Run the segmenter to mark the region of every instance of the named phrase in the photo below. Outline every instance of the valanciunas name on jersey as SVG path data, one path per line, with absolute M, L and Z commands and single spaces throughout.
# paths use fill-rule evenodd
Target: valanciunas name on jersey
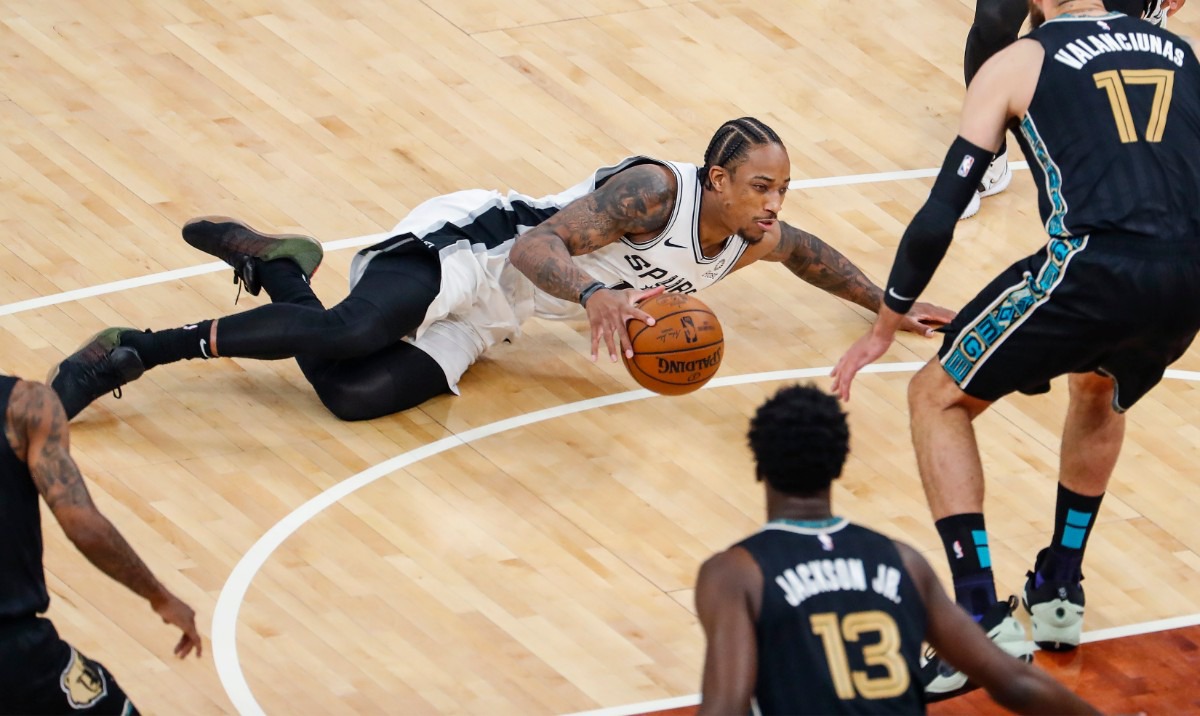
M 1054 59 L 1077 70 L 1081 69 L 1092 59 L 1102 54 L 1113 52 L 1146 52 L 1162 56 L 1182 68 L 1184 60 L 1184 52 L 1171 41 L 1153 34 L 1140 32 L 1128 33 L 1098 33 L 1068 43 L 1054 55 Z

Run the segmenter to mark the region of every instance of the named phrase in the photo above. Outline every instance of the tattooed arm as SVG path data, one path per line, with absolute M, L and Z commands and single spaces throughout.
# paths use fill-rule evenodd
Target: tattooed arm
M 857 304 L 874 312 L 878 311 L 883 295 L 882 290 L 867 278 L 849 259 L 814 235 L 781 221 L 779 225 L 781 237 L 777 246 L 764 260 L 781 262 L 794 274 L 807 282 L 843 299 Z
M 509 260 L 542 291 L 564 300 L 579 301 L 582 292 L 598 281 L 573 262 L 571 257 L 593 252 L 626 236 L 653 235 L 664 229 L 675 205 L 677 189 L 675 176 L 660 164 L 641 164 L 621 171 L 596 190 L 574 201 L 550 218 L 516 239 Z M 594 292 L 584 303 L 592 331 L 592 360 L 596 359 L 600 340 L 604 339 L 613 362 L 617 360 L 615 335 L 628 356 L 633 356 L 624 324 L 633 317 L 653 325 L 653 319 L 636 307 L 637 302 L 662 292 L 661 287 L 643 291 L 635 290 L 617 291 L 602 289 Z
M 192 610 L 166 589 L 154 576 L 115 527 L 95 506 L 76 464 L 69 453 L 68 420 L 57 395 L 45 385 L 21 380 L 15 385 L 10 399 L 6 423 L 6 433 L 16 455 L 26 462 L 35 485 L 67 536 L 96 567 L 140 596 L 146 599 L 165 621 L 181 628 L 184 633 L 174 652 L 185 657 L 194 647 L 200 654 L 201 642 L 196 629 Z
M 852 261 L 814 235 L 781 221 L 779 223 L 781 238 L 774 250 L 762 258 L 769 261 L 782 262 L 791 272 L 809 283 L 845 300 L 852 302 L 877 313 L 882 305 L 883 290 L 869 280 Z M 930 328 L 948 323 L 954 316 L 953 312 L 930 304 L 917 303 L 903 320 L 901 329 L 928 336 L 932 334 Z
M 576 266 L 570 257 L 590 253 L 627 235 L 655 234 L 665 227 L 674 206 L 677 188 L 674 177 L 665 167 L 655 164 L 643 164 L 626 169 L 612 177 L 600 188 L 574 201 L 550 218 L 515 240 L 510 256 L 510 261 L 540 289 L 559 298 L 574 301 L 595 279 Z

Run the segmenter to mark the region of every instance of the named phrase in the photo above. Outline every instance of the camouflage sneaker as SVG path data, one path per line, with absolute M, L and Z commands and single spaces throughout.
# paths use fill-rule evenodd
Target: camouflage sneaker
M 256 261 L 270 261 L 278 259 L 290 259 L 300 267 L 306 281 L 311 280 L 323 258 L 323 246 L 314 238 L 302 235 L 290 234 L 273 235 L 261 233 L 234 218 L 216 216 L 191 218 L 182 228 L 182 236 L 189 245 L 224 261 L 234 268 L 234 283 L 240 283 L 250 295 L 258 295 L 262 289 Z
M 145 370 L 141 357 L 133 348 L 120 345 L 120 335 L 137 329 L 122 327 L 110 327 L 96 334 L 89 339 L 74 353 L 52 369 L 46 381 L 59 396 L 69 419 L 74 417 L 93 401 L 109 392 L 114 392 L 116 397 L 121 398 L 121 386 L 139 378 Z

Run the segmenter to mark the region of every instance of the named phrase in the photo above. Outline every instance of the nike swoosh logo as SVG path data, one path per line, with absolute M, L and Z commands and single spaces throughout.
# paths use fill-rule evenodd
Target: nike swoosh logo
M 211 357 L 207 350 L 207 342 L 205 338 L 201 338 L 199 347 L 202 354 L 205 358 Z
M 670 237 L 663 242 L 668 246 L 675 248 L 686 248 L 685 246 L 672 243 Z
M 894 298 L 901 301 L 915 301 L 917 297 L 905 297 L 900 295 L 895 292 L 893 288 L 889 287 L 887 293 Z

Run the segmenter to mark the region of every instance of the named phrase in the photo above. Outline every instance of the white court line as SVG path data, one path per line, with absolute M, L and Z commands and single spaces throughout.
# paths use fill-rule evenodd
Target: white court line
M 0 316 L 8 315 L 88 298 L 181 279 L 228 269 L 228 265 L 222 262 L 213 262 L 196 266 L 157 273 L 44 296 L 0 306 Z M 828 177 L 793 181 L 788 189 L 805 189 L 887 182 L 936 176 L 939 169 L 919 169 L 915 170 Z M 328 251 L 367 246 L 391 238 L 394 234 L 385 232 L 360 237 L 324 242 L 323 247 Z M 1009 162 L 1013 170 L 1028 169 L 1027 161 Z
M 1147 634 L 1174 629 L 1200 625 L 1200 614 L 1190 615 L 1088 632 L 1082 634 L 1082 643 L 1091 643 L 1113 639 Z M 698 705 L 701 701 L 700 694 L 683 696 L 573 713 L 566 716 L 633 716 Z
M 384 462 L 341 482 L 303 504 L 265 533 L 238 562 L 222 590 L 213 614 L 212 653 L 221 681 L 236 709 L 243 714 L 263 714 L 241 671 L 236 642 L 237 615 L 251 580 L 277 547 L 312 517 L 344 497 L 382 477 L 428 457 L 505 431 L 580 412 L 656 396 L 649 391 L 639 390 L 569 404 L 505 420 L 437 441 Z M 0 306 L 0 316 L 228 269 L 222 261 L 118 281 Z M 923 169 L 792 181 L 790 189 L 804 189 L 865 184 L 934 177 L 939 169 Z M 830 366 L 734 376 L 713 380 L 705 389 L 745 384 L 822 376 L 829 375 Z M 1200 615 L 1105 630 L 1084 636 L 1085 641 L 1155 631 L 1200 623 Z M 672 708 L 697 704 L 700 697 L 695 695 L 585 713 L 615 715 L 636 713 L 627 709 Z M 387 232 L 323 243 L 326 250 L 366 246 L 391 237 Z M 885 373 L 917 370 L 923 362 L 868 365 L 862 373 Z M 1200 381 L 1200 373 L 1169 370 L 1166 377 Z M 1014 170 L 1027 169 L 1027 162 L 1011 162 Z
M 238 616 L 241 604 L 252 580 L 273 553 L 289 536 L 322 511 L 353 492 L 418 461 L 467 444 L 514 429 L 593 409 L 659 396 L 647 390 L 636 390 L 558 406 L 500 421 L 445 438 L 392 458 L 337 484 L 307 501 L 275 525 L 254 544 L 233 569 L 218 598 L 212 621 L 212 654 L 222 683 L 235 707 L 244 716 L 266 716 L 253 695 L 241 669 L 236 637 Z M 714 379 L 702 390 L 754 383 L 828 376 L 833 366 L 765 372 Z M 924 361 L 865 365 L 861 373 L 889 373 L 914 371 L 924 366 Z M 642 705 L 588 712 L 610 716 L 636 713 Z M 1114 636 L 1140 633 L 1145 624 L 1106 630 Z M 1167 378 L 1200 379 L 1200 373 L 1168 370 Z M 1190 625 L 1189 619 L 1200 621 L 1200 614 L 1192 617 L 1182 617 L 1180 625 Z M 1147 631 L 1156 631 L 1174 626 L 1161 626 Z M 1155 625 L 1173 620 L 1149 623 Z M 680 706 L 692 705 L 681 701 Z

